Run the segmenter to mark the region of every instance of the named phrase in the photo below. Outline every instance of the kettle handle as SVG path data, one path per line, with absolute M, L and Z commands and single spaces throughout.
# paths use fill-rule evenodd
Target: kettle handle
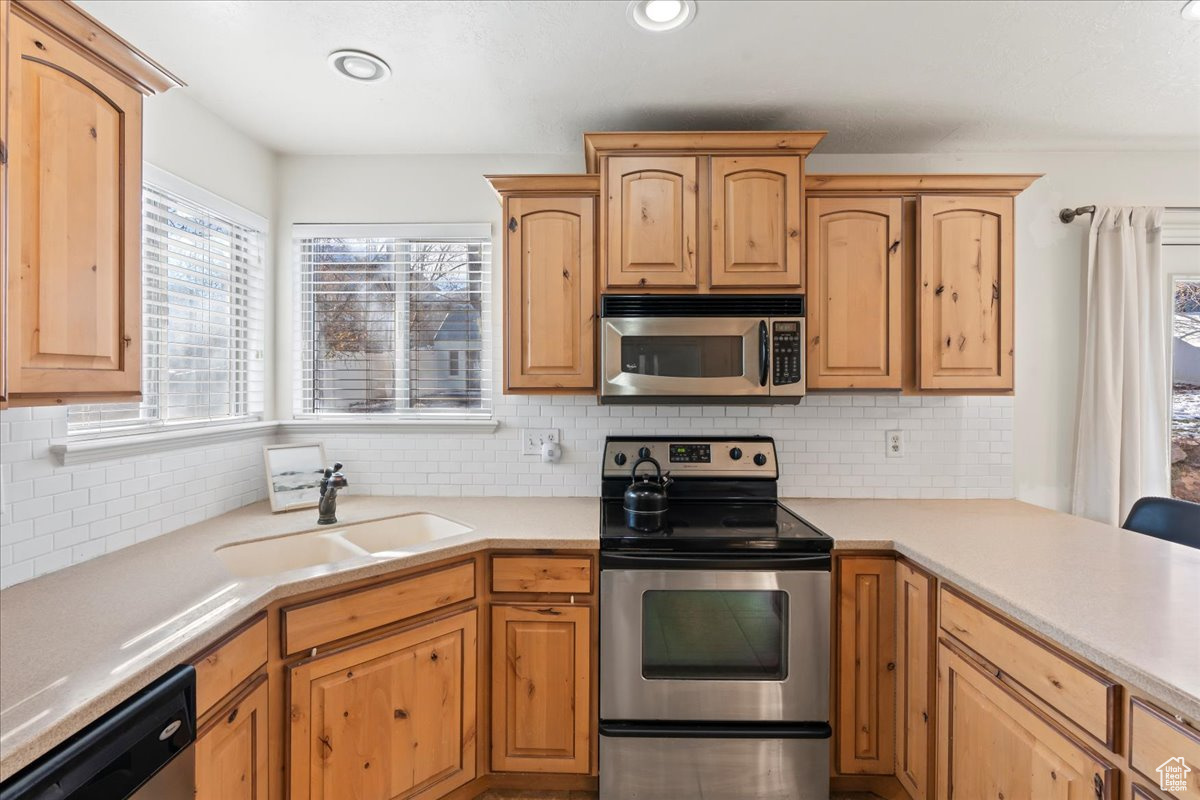
M 645 463 L 653 464 L 656 470 L 656 478 L 660 483 L 662 479 L 662 471 L 659 462 L 653 458 L 648 456 L 637 459 L 631 469 L 631 481 L 637 481 L 636 471 L 639 466 Z

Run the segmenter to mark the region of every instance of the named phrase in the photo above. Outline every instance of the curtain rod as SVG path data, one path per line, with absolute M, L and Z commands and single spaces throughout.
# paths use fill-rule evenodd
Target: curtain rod
M 1072 209 L 1068 208 L 1061 209 L 1058 215 L 1061 222 L 1070 224 L 1077 217 L 1084 214 L 1094 214 L 1096 210 L 1096 205 L 1089 205 Z M 1167 207 L 1167 210 L 1178 211 L 1200 211 L 1200 207 Z

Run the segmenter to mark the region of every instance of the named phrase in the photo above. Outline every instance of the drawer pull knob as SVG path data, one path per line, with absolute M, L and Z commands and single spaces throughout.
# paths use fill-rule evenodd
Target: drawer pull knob
M 556 616 L 561 614 L 561 611 L 553 608 L 541 608 L 539 609 L 534 609 L 535 613 L 546 615 L 552 615 Z

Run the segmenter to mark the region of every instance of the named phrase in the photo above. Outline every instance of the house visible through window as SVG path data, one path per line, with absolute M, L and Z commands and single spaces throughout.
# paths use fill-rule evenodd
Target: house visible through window
M 436 417 L 489 416 L 491 411 L 487 328 L 490 274 L 490 226 L 482 225 L 296 226 L 299 274 L 299 378 L 296 400 L 297 415 L 379 414 Z
M 72 434 L 99 434 L 176 425 L 185 426 L 255 418 L 262 414 L 264 393 L 263 356 L 265 321 L 264 267 L 265 221 L 219 198 L 147 165 L 143 192 L 142 273 L 143 295 L 143 398 L 141 403 L 79 405 L 68 409 L 68 431 Z

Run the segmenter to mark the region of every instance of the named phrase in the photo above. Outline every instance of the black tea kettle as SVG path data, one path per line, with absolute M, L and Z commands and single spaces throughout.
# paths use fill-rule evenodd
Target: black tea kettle
M 662 472 L 660 464 L 652 457 L 642 457 L 634 463 L 631 470 L 631 483 L 624 493 L 624 508 L 627 526 L 631 529 L 643 532 L 655 532 L 661 530 L 665 524 L 668 507 L 667 487 L 672 483 L 672 478 Z M 647 475 L 639 478 L 637 474 L 638 467 L 645 463 L 651 463 L 657 472 L 653 478 Z

